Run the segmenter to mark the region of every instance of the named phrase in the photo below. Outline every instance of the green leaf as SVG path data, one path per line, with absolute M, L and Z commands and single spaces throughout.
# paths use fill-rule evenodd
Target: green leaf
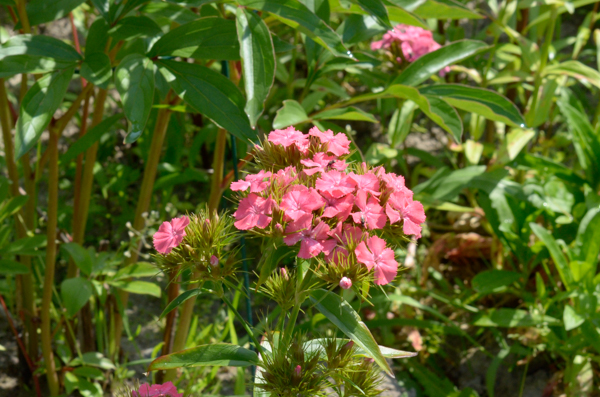
M 9 77 L 17 74 L 26 73 L 44 73 L 56 70 L 74 67 L 82 58 L 75 49 L 62 41 L 49 36 L 24 34 L 11 37 L 10 39 L 0 45 L 0 78 Z
M 189 349 L 159 357 L 150 364 L 148 371 L 172 369 L 177 368 L 188 368 L 204 366 L 227 366 L 244 367 L 258 364 L 259 361 L 256 353 L 243 347 L 224 343 L 216 343 L 208 345 L 202 345 Z
M 92 271 L 92 258 L 87 250 L 77 243 L 71 242 L 73 243 L 66 243 L 61 246 L 70 256 L 77 266 L 85 275 L 89 276 Z
M 514 309 L 502 308 L 500 309 L 490 309 L 480 314 L 473 323 L 473 325 L 483 327 L 506 327 L 510 328 L 515 327 L 533 327 L 545 323 L 550 326 L 555 326 L 561 324 L 558 319 L 545 315 L 534 315 L 524 310 Z
M 329 120 L 333 119 L 344 120 L 363 121 L 375 123 L 378 123 L 378 120 L 371 114 L 366 112 L 361 109 L 356 107 L 350 106 L 351 107 L 333 109 L 327 110 L 317 113 L 312 116 L 312 119 L 317 120 Z
M 504 289 L 516 282 L 521 278 L 521 274 L 517 272 L 502 270 L 489 270 L 477 274 L 472 281 L 472 285 L 474 290 L 480 293 L 487 293 L 506 290 Z
M 90 281 L 80 277 L 75 277 L 63 281 L 60 288 L 62 301 L 67 311 L 68 316 L 71 317 L 75 315 L 88 301 L 93 294 L 93 286 Z
M 568 263 L 559 246 L 549 231 L 542 226 L 532 222 L 529 224 L 532 231 L 546 246 L 554 262 L 561 279 L 567 290 L 571 290 L 573 283 L 573 277 Z
M 84 364 L 89 366 L 96 367 L 107 370 L 113 370 L 116 368 L 110 359 L 104 357 L 101 353 L 97 352 L 88 352 L 82 354 L 81 358 L 79 357 L 73 359 L 68 365 L 74 367 L 79 366 Z
M 600 208 L 595 208 L 588 211 L 583 218 L 580 223 L 575 240 L 575 245 L 574 250 L 576 259 L 592 264 L 596 267 L 598 262 L 598 256 L 600 252 Z M 592 274 L 596 273 L 595 268 Z
M 566 332 L 577 328 L 586 320 L 575 311 L 571 306 L 567 304 L 564 308 L 563 313 L 563 321 Z
M 235 136 L 245 141 L 257 139 L 257 132 L 250 127 L 248 118 L 244 111 L 245 99 L 239 90 L 231 81 L 215 71 L 199 65 L 173 61 L 159 60 L 158 64 L 161 72 L 174 90 L 188 104 L 194 109 L 211 119 L 217 124 Z
M 73 370 L 73 373 L 76 375 L 94 379 L 104 379 L 104 373 L 100 370 L 99 369 L 87 366 L 81 366 L 83 367 L 78 367 Z
M 378 365 L 391 376 L 394 377 L 393 373 L 369 330 L 361 320 L 360 317 L 347 302 L 332 292 L 321 289 L 311 292 L 310 298 L 315 307 L 362 349 L 367 353 L 370 358 L 373 358 Z
M 85 46 L 84 56 L 87 57 L 94 53 L 103 53 L 107 45 L 109 37 L 108 35 L 108 31 L 110 27 L 107 22 L 104 18 L 96 18 L 90 27 L 87 34 Z
M 516 106 L 505 97 L 491 90 L 457 84 L 440 84 L 420 88 L 418 91 L 425 95 L 431 95 L 440 97 L 453 106 L 457 108 L 481 115 L 491 120 L 499 121 L 514 127 L 524 127 L 525 120 Z
M 427 19 L 429 18 L 438 19 L 481 19 L 483 16 L 462 4 L 457 1 L 451 0 L 420 0 L 416 1 L 412 0 L 390 0 L 390 2 L 412 12 L 419 17 Z
M 35 82 L 32 87 L 28 90 L 21 104 L 19 115 L 16 126 L 16 131 L 15 150 L 17 158 L 21 157 L 33 147 L 37 142 L 41 135 L 49 124 L 55 112 L 59 107 L 67 90 L 70 81 L 74 71 L 74 67 L 56 72 L 45 76 Z
M 498 162 L 503 163 L 511 161 L 515 159 L 526 145 L 535 137 L 535 131 L 531 129 L 515 128 L 505 135 L 502 146 L 498 152 Z
M 84 2 L 84 0 L 30 0 L 26 6 L 26 11 L 30 25 L 35 26 L 44 23 L 50 22 L 63 17 Z
M 268 244 L 261 257 L 257 267 L 260 271 L 258 280 L 256 284 L 256 288 L 263 284 L 277 267 L 282 260 L 296 253 L 291 247 L 289 247 L 283 243 L 278 246 L 272 244 Z
M 331 51 L 334 55 L 339 56 L 349 57 L 348 51 L 344 46 L 339 36 L 322 20 L 298 0 L 239 0 L 238 3 L 243 6 L 268 12 L 272 14 L 278 19 L 309 37 L 319 44 Z
M 403 8 L 397 7 L 389 6 L 387 7 L 389 18 L 393 25 L 398 24 L 403 24 L 420 27 L 424 29 L 429 30 L 429 28 L 425 22 L 419 17 Z
M 109 82 L 112 77 L 112 71 L 110 59 L 105 53 L 99 52 L 91 54 L 85 58 L 81 66 L 80 72 L 81 76 L 95 85 L 101 88 L 107 88 Z
M 127 56 L 123 59 L 115 71 L 115 85 L 122 99 L 124 112 L 131 124 L 127 135 L 125 139 L 125 143 L 132 143 L 136 141 L 142 133 L 149 117 L 153 102 L 155 81 L 154 78 L 154 66 L 151 60 L 143 55 L 134 53 Z
M 150 295 L 156 297 L 161 297 L 161 288 L 157 285 L 153 283 L 149 282 L 141 281 L 116 280 L 108 282 L 110 285 L 131 293 L 145 295 Z
M 142 15 L 138 16 L 132 16 L 124 18 L 118 21 L 113 27 L 109 29 L 107 33 L 117 41 L 124 40 L 131 40 L 140 37 L 150 37 L 150 38 L 161 35 L 163 33 L 160 27 L 151 19 L 145 16 Z
M 28 195 L 18 195 L 20 196 L 13 197 L 8 200 L 1 203 L 0 206 L 0 222 L 1 222 L 8 217 L 13 215 L 17 212 L 27 203 L 28 199 Z
M 71 145 L 65 154 L 61 156 L 60 161 L 63 164 L 67 164 L 76 158 L 80 154 L 84 152 L 96 142 L 120 120 L 124 117 L 124 113 L 119 113 L 108 118 L 88 130 L 85 135 L 81 137 Z
M 354 3 L 357 4 L 365 11 L 370 15 L 374 17 L 378 20 L 381 25 L 389 28 L 393 28 L 390 22 L 387 9 L 386 8 L 381 0 L 350 0 Z
M 161 25 L 169 25 L 174 22 L 181 25 L 194 21 L 198 19 L 198 15 L 186 7 L 168 2 L 158 1 L 159 2 L 154 1 L 146 5 L 140 9 L 142 14 L 151 16 Z
M 380 351 L 385 358 L 395 359 L 415 357 L 419 353 L 412 352 L 408 352 L 394 349 L 383 346 L 379 346 Z M 303 344 L 303 348 L 306 353 L 309 353 L 314 351 L 319 350 L 324 353 L 323 347 L 327 345 L 330 339 L 324 338 L 318 338 L 306 342 Z M 368 353 L 361 348 L 359 346 L 356 350 L 356 356 L 370 357 Z M 350 342 L 350 339 L 336 338 L 337 346 L 339 347 L 349 342 Z
M 0 274 L 5 275 L 9 275 L 28 274 L 29 271 L 28 267 L 16 261 L 7 259 L 0 259 Z
M 161 314 L 159 318 L 162 319 L 166 315 L 189 299 L 193 298 L 199 295 L 203 292 L 201 288 L 191 289 L 186 291 L 182 293 L 170 302 Z
M 45 235 L 35 235 L 35 236 L 23 238 L 19 239 L 4 247 L 0 251 L 0 255 L 30 255 L 30 256 L 43 254 L 43 251 L 38 251 L 35 249 L 40 248 L 45 246 L 47 241 Z
M 544 68 L 543 76 L 554 75 L 565 75 L 571 77 L 580 82 L 586 81 L 600 88 L 600 72 L 581 63 L 580 61 L 570 60 L 557 65 L 551 65 Z
M 279 129 L 305 122 L 309 121 L 309 118 L 304 109 L 297 101 L 293 100 L 283 100 L 283 107 L 278 110 L 275 117 L 273 121 L 273 129 Z
M 386 32 L 386 29 L 381 26 L 374 17 L 366 15 L 350 14 L 344 20 L 337 31 L 341 34 L 343 42 L 347 45 L 355 44 L 369 39 L 378 34 Z
M 275 54 L 270 32 L 263 20 L 255 13 L 242 8 L 238 8 L 236 14 L 238 40 L 240 45 L 240 56 L 242 60 L 242 68 L 244 79 L 244 85 L 247 99 L 245 110 L 253 127 L 255 126 L 259 117 L 264 112 L 264 105 L 273 84 L 275 75 Z
M 171 30 L 163 36 L 153 45 L 148 54 L 148 57 L 153 58 L 157 56 L 176 56 L 199 59 L 236 60 L 240 58 L 240 49 L 236 32 L 236 25 L 234 21 L 215 17 L 205 17 L 185 24 Z
M 486 50 L 490 48 L 487 44 L 481 41 L 471 40 L 461 40 L 446 45 L 437 50 L 424 55 L 413 62 L 395 78 L 392 84 L 400 84 L 412 86 L 416 86 L 427 80 L 430 76 L 438 72 L 447 66 L 454 64 Z
M 137 262 L 137 263 L 121 268 L 117 272 L 113 278 L 113 280 L 119 280 L 128 278 L 132 277 L 135 278 L 148 277 L 152 277 L 156 276 L 160 272 L 155 265 L 147 262 Z

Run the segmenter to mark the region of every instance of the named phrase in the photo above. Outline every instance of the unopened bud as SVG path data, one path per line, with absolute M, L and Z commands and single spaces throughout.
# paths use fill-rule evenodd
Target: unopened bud
M 282 235 L 283 233 L 283 228 L 281 224 L 279 223 L 278 223 L 275 225 L 275 229 L 276 233 Z
M 301 375 L 301 366 L 299 365 L 297 365 L 295 369 L 295 376 L 299 378 Z
M 343 277 L 340 281 L 339 283 L 340 287 L 344 289 L 348 289 L 352 287 L 352 280 L 347 277 Z
M 347 342 L 340 350 L 340 355 L 343 356 L 352 349 L 354 345 L 354 341 L 350 340 L 352 341 Z
M 280 268 L 280 271 L 281 277 L 285 279 L 285 280 L 289 280 L 289 277 L 286 269 L 284 268 Z
M 365 361 L 367 364 L 371 364 L 375 362 L 375 360 L 374 359 L 370 357 L 367 357 L 366 356 Z
M 219 262 L 218 256 L 212 255 L 210 259 L 210 263 L 212 267 L 218 266 Z

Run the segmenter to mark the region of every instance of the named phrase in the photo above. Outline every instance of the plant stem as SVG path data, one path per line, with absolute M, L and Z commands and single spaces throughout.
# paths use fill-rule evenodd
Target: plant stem
M 58 134 L 50 129 L 49 151 L 48 210 L 46 260 L 41 311 L 41 330 L 42 348 L 46 369 L 46 373 L 51 396 L 55 396 L 59 394 L 59 383 L 56 371 L 52 346 L 52 340 L 50 318 L 50 313 L 52 298 L 52 290 L 54 283 L 54 279 L 56 252 L 56 235 L 58 212 L 58 181 L 59 177 L 58 162 Z
M 264 355 L 263 349 L 259 342 L 255 337 L 253 332 L 246 321 L 235 308 L 231 302 L 223 295 L 221 298 L 235 315 L 242 324 L 249 337 L 253 342 L 258 352 L 262 355 Z
M 166 322 L 163 337 L 163 343 L 161 355 L 165 355 L 178 350 L 174 350 L 174 333 L 176 321 L 177 310 L 173 310 L 166 315 Z M 180 287 L 179 286 L 179 268 L 177 267 L 172 269 L 169 275 L 168 294 L 168 305 L 178 296 Z M 156 374 L 156 383 L 163 383 L 166 371 L 158 371 Z
M 227 140 L 227 131 L 219 128 L 216 140 L 215 151 L 215 156 L 213 162 L 213 171 L 210 195 L 208 202 L 208 208 L 211 213 L 218 209 L 222 194 L 222 188 L 221 186 L 223 178 L 223 173 L 225 161 L 225 152 Z

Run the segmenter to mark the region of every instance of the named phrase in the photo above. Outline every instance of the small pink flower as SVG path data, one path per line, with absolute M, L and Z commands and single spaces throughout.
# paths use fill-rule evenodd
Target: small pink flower
M 265 190 L 270 184 L 269 179 L 273 173 L 269 172 L 265 172 L 264 170 L 260 170 L 257 174 L 250 174 L 246 176 L 245 180 L 240 180 L 236 182 L 232 182 L 231 186 L 231 190 L 236 191 L 246 191 L 249 187 L 251 193 L 259 193 Z
M 352 173 L 349 176 L 356 184 L 358 191 L 364 191 L 369 193 L 373 196 L 378 196 L 382 193 L 379 192 L 379 178 L 375 174 L 371 173 L 367 173 L 363 175 L 359 175 Z
M 263 229 L 271 222 L 272 218 L 267 215 L 271 215 L 274 204 L 274 201 L 270 198 L 265 199 L 253 193 L 252 193 L 240 201 L 237 211 L 233 214 L 237 221 L 233 224 L 240 230 L 248 230 L 257 227 Z
M 342 277 L 342 278 L 339 283 L 340 287 L 344 289 L 348 289 L 352 287 L 352 280 L 347 277 Z
M 405 188 L 404 189 L 396 192 L 391 195 L 386 205 L 386 212 L 391 224 L 403 219 L 403 230 L 406 235 L 414 235 L 419 239 L 421 236 L 421 224 L 425 222 L 426 218 L 423 206 L 419 201 L 413 201 L 413 193 L 409 189 Z
M 284 169 L 279 170 L 274 176 L 275 181 L 281 188 L 285 188 L 297 179 L 297 169 L 293 166 L 289 166 Z
M 286 269 L 284 268 L 280 268 L 280 273 L 282 277 L 286 280 L 289 280 L 289 277 Z
M 212 255 L 210 259 L 210 263 L 212 267 L 218 266 L 219 262 L 218 256 Z
M 186 215 L 181 217 L 172 219 L 170 222 L 163 222 L 153 237 L 153 243 L 155 248 L 159 253 L 168 254 L 172 251 L 172 249 L 178 246 L 186 235 L 185 229 L 190 221 Z
M 327 144 L 327 151 L 337 156 L 341 156 L 350 153 L 349 149 L 351 141 L 347 137 L 344 133 L 335 134 L 330 130 L 322 132 L 316 127 L 314 127 L 309 130 L 309 135 L 312 136 L 318 137 L 322 144 Z
M 337 226 L 330 232 L 330 236 L 332 236 L 337 244 L 325 258 L 328 262 L 332 262 L 338 265 L 349 257 L 349 251 L 353 250 L 363 239 L 363 236 L 367 235 L 361 228 L 345 223 L 339 222 Z
M 267 140 L 274 144 L 278 144 L 284 147 L 288 147 L 294 145 L 294 144 L 300 148 L 308 145 L 308 137 L 301 132 L 296 130 L 293 126 L 291 126 L 282 130 L 275 130 L 270 133 Z
M 356 187 L 355 182 L 346 175 L 338 171 L 328 171 L 330 172 L 323 173 L 320 178 L 316 180 L 315 187 L 327 197 L 340 198 L 355 191 Z
M 387 221 L 383 208 L 379 205 L 377 200 L 373 197 L 369 197 L 367 201 L 367 193 L 364 191 L 359 191 L 356 199 L 355 204 L 360 210 L 359 212 L 355 212 L 351 214 L 355 223 L 357 223 L 371 230 L 376 229 L 382 229 L 385 225 Z
M 250 182 L 244 181 L 245 180 L 240 180 L 231 183 L 230 188 L 233 191 L 245 191 L 251 186 Z
M 386 173 L 381 176 L 382 181 L 386 184 L 387 188 L 391 190 L 393 192 L 403 190 L 405 187 L 405 181 L 404 177 L 396 175 L 397 174 L 391 173 Z
M 356 256 L 359 263 L 363 263 L 370 270 L 375 267 L 375 284 L 380 285 L 384 285 L 389 283 L 396 277 L 397 273 L 398 263 L 396 262 L 394 253 L 390 248 L 386 248 L 385 240 L 382 239 L 376 236 L 372 236 L 364 242 L 364 241 L 359 244 L 355 251 Z
M 301 375 L 301 366 L 299 365 L 297 365 L 295 369 L 295 373 L 296 377 L 300 377 Z
M 138 391 L 132 391 L 132 397 L 183 397 L 183 393 L 178 393 L 176 388 L 172 382 L 167 382 L 163 384 L 156 384 L 151 386 L 146 383 L 141 385 Z
M 319 193 L 314 189 L 301 185 L 293 186 L 293 190 L 285 194 L 282 199 L 280 206 L 289 220 L 296 220 L 300 216 L 306 213 L 309 213 L 322 207 L 325 205 L 325 201 Z
M 341 222 L 345 221 L 349 216 L 354 204 L 355 198 L 353 194 L 349 194 L 340 198 L 325 198 L 326 202 L 322 217 L 329 218 L 336 217 Z
M 295 245 L 297 242 L 301 241 L 300 251 L 298 257 L 305 259 L 312 258 L 323 251 L 327 256 L 336 244 L 333 239 L 328 239 L 330 228 L 326 223 L 320 222 L 314 227 L 312 226 L 313 214 L 303 214 L 298 219 L 287 226 L 285 232 L 288 235 L 284 238 L 284 242 L 289 246 Z
M 347 168 L 347 164 L 342 160 L 337 160 L 337 158 L 333 156 L 327 155 L 324 153 L 316 153 L 312 160 L 306 159 L 300 161 L 306 168 L 303 170 L 306 175 L 312 175 L 318 172 L 325 172 L 334 169 L 339 171 L 343 171 Z

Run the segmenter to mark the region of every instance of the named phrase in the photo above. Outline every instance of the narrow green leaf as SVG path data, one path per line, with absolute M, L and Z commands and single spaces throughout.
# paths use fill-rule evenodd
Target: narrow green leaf
M 273 121 L 273 129 L 279 129 L 305 122 L 309 121 L 309 118 L 304 109 L 297 101 L 293 100 L 283 100 L 283 107 L 278 110 L 275 117 Z
M 366 112 L 361 109 L 356 107 L 350 106 L 351 107 L 333 109 L 324 111 L 314 114 L 311 118 L 315 120 L 329 120 L 333 119 L 344 120 L 365 121 L 367 122 L 378 123 L 378 120 L 371 114 Z
M 389 358 L 394 359 L 415 357 L 419 353 L 412 352 L 408 352 L 394 349 L 383 346 L 379 346 L 380 351 L 385 358 Z M 319 350 L 324 353 L 323 347 L 327 345 L 330 340 L 326 338 L 318 338 L 306 342 L 302 345 L 305 352 L 309 353 L 314 351 Z M 339 347 L 351 341 L 350 339 L 336 338 L 337 346 Z M 360 356 L 371 357 L 368 353 L 359 347 L 356 351 L 356 355 Z
M 273 84 L 275 75 L 275 54 L 270 32 L 263 20 L 255 13 L 242 8 L 238 8 L 236 14 L 238 40 L 240 45 L 240 56 L 242 60 L 242 67 L 247 101 L 245 110 L 253 127 L 255 126 L 259 117 L 264 112 L 264 105 Z
M 155 265 L 147 262 L 137 262 L 137 263 L 121 268 L 117 272 L 113 278 L 113 280 L 119 280 L 129 278 L 153 277 L 160 273 L 160 272 Z
M 43 132 L 50 122 L 55 112 L 61 104 L 74 71 L 74 68 L 69 68 L 45 76 L 34 83 L 25 96 L 22 101 L 16 127 L 16 131 L 15 150 L 17 158 L 21 157 L 35 145 Z
M 63 249 L 68 253 L 77 266 L 85 275 L 89 276 L 92 271 L 92 258 L 87 250 L 77 243 L 72 242 L 70 243 L 62 244 L 61 247 Z
M 521 278 L 521 274 L 516 272 L 503 270 L 489 270 L 477 274 L 472 281 L 472 285 L 474 290 L 480 293 L 485 293 L 494 292 L 498 290 L 503 290 L 517 281 Z
M 112 71 L 110 59 L 105 53 L 99 52 L 95 52 L 86 57 L 81 66 L 80 72 L 81 76 L 95 85 L 101 88 L 107 88 L 109 82 L 112 77 Z
M 305 34 L 319 44 L 330 50 L 335 55 L 349 57 L 348 51 L 344 46 L 339 36 L 322 20 L 298 0 L 239 0 L 238 3 L 243 6 L 268 12 L 272 14 L 278 19 Z
M 194 109 L 211 119 L 218 125 L 244 141 L 257 139 L 257 132 L 250 127 L 248 118 L 244 111 L 245 99 L 239 90 L 231 81 L 215 71 L 199 65 L 173 61 L 159 60 L 158 64 L 161 72 L 174 90 L 187 103 Z
M 153 103 L 155 82 L 154 77 L 154 66 L 151 60 L 143 55 L 134 53 L 127 56 L 123 59 L 115 71 L 115 85 L 122 99 L 124 112 L 131 124 L 125 142 L 132 143 L 136 141 L 142 133 L 147 122 L 151 109 Z
M 596 268 L 598 261 L 598 256 L 600 252 L 600 208 L 595 208 L 588 211 L 583 218 L 580 223 L 575 240 L 575 244 L 574 251 L 577 259 L 594 265 Z M 592 274 L 596 274 L 595 269 Z
M 83 365 L 82 364 L 107 370 L 112 370 L 116 369 L 114 364 L 109 359 L 104 357 L 101 353 L 97 352 L 86 352 L 88 353 L 83 353 L 81 357 L 77 357 L 70 361 L 68 365 L 74 367 Z
M 44 253 L 41 251 L 37 251 L 38 248 L 43 248 L 46 244 L 47 240 L 45 235 L 34 235 L 36 236 L 27 237 L 19 239 L 4 247 L 0 251 L 0 255 L 4 256 L 5 255 L 40 255 Z
M 165 309 L 164 309 L 159 318 L 162 319 L 166 315 L 189 299 L 193 298 L 202 293 L 202 288 L 196 288 L 192 289 L 186 291 L 182 293 L 169 303 Z
M 18 195 L 20 196 L 13 197 L 6 201 L 0 204 L 0 222 L 8 217 L 13 215 L 23 207 L 26 203 L 28 199 L 28 195 Z
M 178 368 L 188 368 L 204 366 L 227 366 L 244 367 L 258 364 L 258 357 L 256 353 L 243 347 L 224 343 L 215 343 L 217 344 L 202 345 L 189 349 L 159 357 L 150 364 L 148 371 L 173 369 Z
M 145 295 L 150 295 L 156 297 L 161 297 L 161 288 L 156 284 L 150 282 L 140 281 L 116 280 L 108 282 L 110 285 L 131 293 Z
M 263 284 L 277 267 L 280 262 L 287 257 L 288 257 L 296 252 L 286 245 L 282 244 L 276 247 L 275 245 L 269 244 L 262 255 L 257 267 L 260 269 L 259 277 L 256 284 L 256 288 Z
M 315 307 L 362 349 L 367 353 L 370 358 L 373 358 L 378 365 L 391 376 L 394 377 L 393 373 L 369 330 L 361 320 L 360 317 L 346 301 L 330 291 L 320 289 L 314 291 L 310 294 L 310 298 Z
M 354 3 L 358 5 L 370 15 L 375 17 L 379 22 L 383 26 L 387 27 L 392 28 L 392 26 L 389 19 L 388 12 L 386 8 L 381 0 L 350 0 Z
M 60 161 L 63 164 L 67 164 L 76 158 L 80 154 L 84 152 L 102 137 L 102 135 L 108 131 L 120 120 L 124 117 L 124 113 L 119 113 L 104 120 L 95 126 L 89 129 L 85 135 L 81 137 L 75 142 L 69 146 L 69 148 L 65 154 L 61 156 Z
M 559 246 L 549 231 L 542 226 L 532 222 L 528 225 L 530 225 L 532 231 L 546 246 L 553 260 L 561 278 L 561 279 L 567 290 L 571 290 L 573 282 L 573 277 L 567 261 Z
M 490 48 L 487 44 L 481 41 L 471 40 L 461 40 L 446 45 L 437 50 L 424 55 L 413 62 L 395 78 L 392 84 L 400 84 L 412 86 L 416 86 L 427 80 L 430 76 L 438 72 L 447 66 L 457 63 L 474 55 L 482 52 Z
M 554 75 L 565 75 L 573 78 L 579 82 L 586 81 L 600 88 L 600 72 L 575 60 L 569 60 L 560 64 L 547 66 L 543 72 L 543 76 Z
M 134 16 L 126 17 L 118 21 L 107 33 L 117 41 L 124 40 L 131 40 L 140 37 L 150 37 L 150 38 L 161 35 L 163 33 L 160 27 L 151 19 L 142 15 Z
M 240 49 L 236 32 L 236 26 L 235 21 L 214 17 L 206 17 L 189 22 L 171 30 L 163 36 L 153 45 L 148 54 L 148 57 L 153 58 L 157 56 L 176 56 L 199 59 L 236 60 L 240 58 Z
M 393 25 L 398 24 L 403 24 L 420 27 L 424 29 L 429 30 L 429 28 L 424 20 L 414 14 L 403 8 L 399 7 L 388 6 L 387 8 L 390 21 Z
M 8 259 L 0 259 L 0 275 L 9 275 L 28 274 L 29 272 L 28 267 L 16 261 Z
M 480 314 L 473 323 L 473 325 L 481 327 L 506 327 L 510 328 L 515 327 L 533 327 L 545 323 L 551 326 L 555 326 L 560 324 L 560 320 L 546 315 L 534 315 L 524 310 L 514 309 L 502 308 L 500 309 L 490 309 Z
M 73 317 L 88 301 L 93 294 L 93 287 L 90 281 L 80 277 L 75 277 L 63 281 L 60 288 L 63 304 L 67 310 L 68 317 Z
M 420 17 L 426 19 L 430 18 L 437 19 L 480 19 L 485 17 L 476 12 L 457 1 L 451 0 L 420 0 L 416 1 L 412 0 L 388 0 L 392 3 L 408 10 Z
M 126 15 L 135 9 L 144 4 L 149 2 L 151 0 L 135 0 L 119 1 L 115 1 L 109 0 L 111 4 L 110 5 L 107 20 L 111 22 L 111 23 L 120 19 L 120 17 Z
M 84 2 L 84 0 L 30 0 L 26 6 L 26 11 L 30 25 L 35 26 L 44 23 L 50 22 L 63 17 Z
M 431 95 L 440 97 L 453 106 L 457 108 L 481 115 L 491 120 L 496 120 L 515 127 L 524 127 L 525 120 L 516 106 L 505 97 L 491 90 L 457 84 L 440 84 L 420 88 L 418 91 L 425 95 Z

